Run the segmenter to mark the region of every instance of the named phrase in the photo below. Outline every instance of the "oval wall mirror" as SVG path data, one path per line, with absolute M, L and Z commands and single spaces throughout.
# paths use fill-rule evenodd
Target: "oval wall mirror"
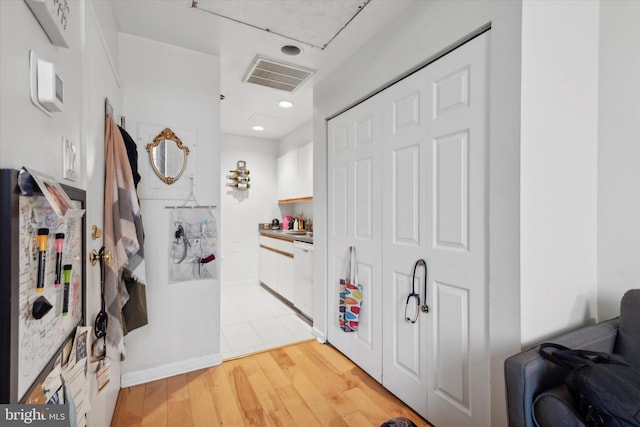
M 186 167 L 189 150 L 175 134 L 171 129 L 165 128 L 159 135 L 154 138 L 153 142 L 146 145 L 146 150 L 149 152 L 150 162 L 155 173 L 161 180 L 167 184 L 172 184 L 178 180 L 184 171 Z

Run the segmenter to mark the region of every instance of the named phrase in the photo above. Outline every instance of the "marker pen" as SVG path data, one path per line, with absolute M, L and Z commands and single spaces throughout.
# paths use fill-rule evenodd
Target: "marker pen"
M 63 266 L 64 284 L 63 304 L 62 315 L 67 317 L 68 312 L 69 292 L 69 288 L 71 276 L 72 265 L 67 264 Z
M 55 282 L 55 287 L 58 288 L 61 286 L 61 279 L 62 261 L 62 257 L 64 237 L 64 233 L 58 233 L 55 235 L 56 239 L 56 259 Z
M 49 228 L 38 228 L 38 265 L 37 288 L 37 292 L 43 292 L 44 288 L 45 271 L 46 257 L 47 241 L 49 232 Z

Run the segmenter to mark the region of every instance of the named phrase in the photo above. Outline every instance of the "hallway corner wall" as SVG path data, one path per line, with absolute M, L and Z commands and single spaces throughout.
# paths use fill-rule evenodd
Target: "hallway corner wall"
M 169 248 L 171 237 L 171 210 L 165 207 L 182 205 L 190 196 L 190 173 L 194 176 L 194 194 L 200 205 L 216 205 L 213 211 L 218 223 L 218 243 L 216 257 L 220 256 L 220 118 L 220 66 L 218 57 L 130 35 L 119 33 L 120 73 L 123 90 L 122 103 L 128 131 L 138 146 L 139 169 L 142 179 L 138 186 L 145 237 L 146 288 L 149 323 L 126 336 L 127 357 L 123 365 L 123 386 L 128 386 L 214 365 L 220 363 L 220 279 L 214 278 L 169 283 Z M 184 174 L 174 184 L 168 185 L 158 179 L 151 168 L 146 144 L 151 143 L 155 135 L 168 126 L 190 149 Z M 216 268 L 220 272 L 219 259 Z

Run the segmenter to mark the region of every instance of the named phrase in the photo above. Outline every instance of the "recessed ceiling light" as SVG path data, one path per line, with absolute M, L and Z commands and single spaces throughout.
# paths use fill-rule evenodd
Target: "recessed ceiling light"
M 300 47 L 293 45 L 286 45 L 281 47 L 281 52 L 286 55 L 295 56 L 300 54 L 302 50 Z
M 283 100 L 278 102 L 278 106 L 282 108 L 290 108 L 294 106 L 293 102 L 285 100 Z
M 264 127 L 259 125 L 256 125 L 251 128 L 255 131 L 263 131 L 264 129 Z

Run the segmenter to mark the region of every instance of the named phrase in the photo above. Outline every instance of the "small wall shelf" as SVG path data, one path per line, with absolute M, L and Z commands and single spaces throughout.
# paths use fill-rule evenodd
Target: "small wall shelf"
M 285 204 L 303 202 L 313 201 L 313 196 L 309 196 L 305 197 L 287 199 L 282 199 L 278 200 L 279 205 L 280 204 Z

